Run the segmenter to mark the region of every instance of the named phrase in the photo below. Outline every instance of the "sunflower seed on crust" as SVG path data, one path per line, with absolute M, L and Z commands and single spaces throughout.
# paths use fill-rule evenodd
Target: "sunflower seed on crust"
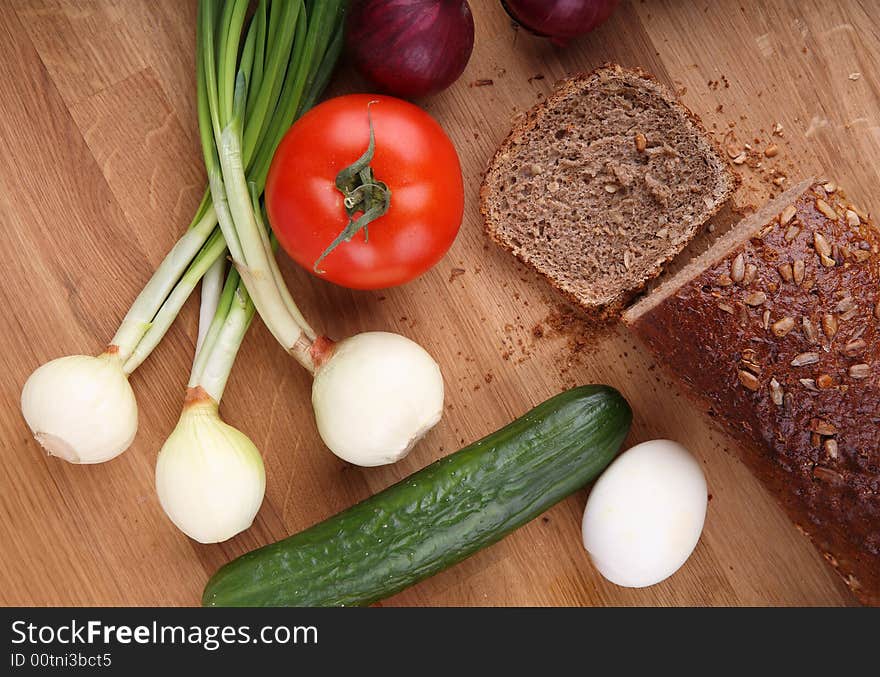
M 836 427 L 832 423 L 820 418 L 811 418 L 809 430 L 818 434 L 826 436 L 836 435 L 838 431 Z
M 849 368 L 849 377 L 856 379 L 862 379 L 867 378 L 870 374 L 870 369 L 869 365 L 865 363 L 853 365 Z
M 750 306 L 756 307 L 761 305 L 766 302 L 767 298 L 766 293 L 758 291 L 748 294 L 744 299 L 744 303 Z
M 751 391 L 757 391 L 760 387 L 760 383 L 757 376 L 750 372 L 745 370 L 738 370 L 738 378 L 741 384 Z
M 827 257 L 831 255 L 832 251 L 832 248 L 828 241 L 822 233 L 816 230 L 813 234 L 813 241 L 815 250 L 822 256 L 823 255 Z
M 815 479 L 832 484 L 838 485 L 844 483 L 844 477 L 838 472 L 820 465 L 816 465 L 813 469 L 812 473 Z
M 792 367 L 798 367 L 807 366 L 818 363 L 820 360 L 819 354 L 815 352 L 804 352 L 795 356 L 790 363 Z
M 835 439 L 832 438 L 825 440 L 823 447 L 825 451 L 829 458 L 836 460 L 839 455 L 838 443 Z
M 802 327 L 803 333 L 808 342 L 812 344 L 818 343 L 818 334 L 815 326 L 810 318 L 804 316 L 802 319 Z
M 772 378 L 769 384 L 769 388 L 772 402 L 777 406 L 782 406 L 784 399 L 784 392 L 782 387 L 778 381 L 774 378 Z
M 842 352 L 848 357 L 856 357 L 864 352 L 864 351 L 867 346 L 866 340 L 860 338 L 858 339 L 851 340 L 843 347 Z
M 779 216 L 780 225 L 787 225 L 792 219 L 796 214 L 796 209 L 794 205 L 787 205 L 782 211 Z
M 745 268 L 744 255 L 740 253 L 732 260 L 730 268 L 730 277 L 734 282 L 738 283 L 743 280 L 745 273 Z
M 635 144 L 637 152 L 641 153 L 644 152 L 647 146 L 647 141 L 646 136 L 640 132 L 635 134 Z
M 818 392 L 818 388 L 817 388 L 815 380 L 810 378 L 803 378 L 799 380 L 800 384 L 805 388 L 813 392 Z
M 793 317 L 786 316 L 775 322 L 771 325 L 771 330 L 774 335 L 775 336 L 780 338 L 785 336 L 795 327 L 795 321 Z
M 779 265 L 777 269 L 780 276 L 784 281 L 789 283 L 793 281 L 793 268 L 791 263 L 784 263 Z
M 847 321 L 851 319 L 857 315 L 858 311 L 857 307 L 853 306 L 853 307 L 846 311 L 840 314 L 839 319 L 842 321 Z
M 792 267 L 792 274 L 794 283 L 800 286 L 803 282 L 805 277 L 805 264 L 803 260 L 798 259 L 793 262 Z
M 838 313 L 844 313 L 848 312 L 856 307 L 855 301 L 853 300 L 852 296 L 846 296 L 840 300 L 834 310 Z
M 828 339 L 833 339 L 837 333 L 839 326 L 837 318 L 832 314 L 824 314 L 821 322 L 823 331 Z
M 834 209 L 822 198 L 818 198 L 815 203 L 816 209 L 819 211 L 830 220 L 837 220 L 838 216 Z

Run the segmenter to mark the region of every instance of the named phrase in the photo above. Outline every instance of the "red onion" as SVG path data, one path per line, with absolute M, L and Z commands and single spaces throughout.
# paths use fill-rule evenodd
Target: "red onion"
M 557 44 L 564 44 L 571 39 L 589 32 L 605 21 L 619 4 L 619 0 L 501 0 L 502 4 L 510 16 L 519 24 L 534 34 L 549 38 Z
M 346 44 L 348 53 L 357 69 L 367 78 L 390 93 L 404 97 L 420 97 L 441 91 L 453 83 L 462 73 L 470 57 L 474 41 L 474 22 L 467 0 L 356 0 L 350 9 L 346 27 Z

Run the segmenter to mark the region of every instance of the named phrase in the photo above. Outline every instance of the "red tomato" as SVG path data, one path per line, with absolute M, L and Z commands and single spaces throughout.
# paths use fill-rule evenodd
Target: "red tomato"
M 342 192 L 334 185 L 338 172 L 356 161 L 366 151 L 369 141 L 368 109 L 372 120 L 375 138 L 375 153 L 371 164 L 375 180 L 385 182 L 391 191 L 389 211 L 368 225 L 368 239 L 362 230 L 348 242 L 342 242 L 320 263 L 318 276 L 351 289 L 377 289 L 402 284 L 415 278 L 437 263 L 450 247 L 460 227 L 463 213 L 463 184 L 459 160 L 454 146 L 436 121 L 419 107 L 394 97 L 357 94 L 330 99 L 311 110 L 292 126 L 278 146 L 267 178 L 266 201 L 270 223 L 282 247 L 298 263 L 313 273 L 316 261 L 348 223 Z

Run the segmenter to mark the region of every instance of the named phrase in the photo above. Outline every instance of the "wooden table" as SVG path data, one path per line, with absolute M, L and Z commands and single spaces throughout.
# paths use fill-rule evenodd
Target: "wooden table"
M 24 605 L 195 605 L 208 575 L 229 559 L 327 517 L 511 419 L 573 383 L 607 382 L 623 390 L 636 412 L 631 442 L 666 436 L 689 445 L 705 468 L 712 496 L 702 540 L 686 566 L 666 582 L 644 590 L 624 590 L 604 581 L 592 567 L 580 544 L 580 517 L 588 492 L 580 492 L 489 550 L 385 602 L 394 605 L 764 605 L 853 604 L 844 586 L 727 448 L 731 443 L 707 426 L 623 331 L 592 337 L 546 285 L 484 239 L 476 202 L 481 173 L 514 115 L 546 96 L 556 78 L 609 61 L 645 68 L 680 91 L 682 98 L 722 139 L 728 129 L 758 152 L 773 141 L 781 154 L 745 174 L 738 204 L 760 203 L 773 189 L 771 167 L 794 179 L 829 170 L 866 207 L 878 207 L 880 7 L 868 2 L 708 0 L 625 1 L 605 27 L 561 50 L 515 29 L 494 0 L 471 0 L 477 27 L 476 49 L 464 75 L 450 91 L 423 103 L 448 131 L 461 153 L 466 189 L 466 218 L 452 251 L 433 271 L 403 288 L 373 293 L 353 292 L 320 282 L 285 260 L 283 270 L 309 318 L 332 337 L 381 328 L 404 333 L 428 348 L 443 366 L 448 405 L 443 421 L 405 460 L 392 467 L 366 470 L 347 466 L 321 446 L 311 418 L 308 375 L 286 356 L 258 321 L 247 337 L 223 402 L 226 420 L 249 434 L 265 456 L 268 480 L 266 500 L 252 529 L 227 544 L 196 545 L 170 525 L 157 501 L 152 481 L 156 452 L 178 418 L 196 333 L 197 302 L 193 298 L 154 355 L 131 378 L 140 403 L 141 427 L 132 449 L 107 465 L 78 467 L 47 457 L 32 440 L 18 410 L 21 385 L 36 365 L 63 354 L 100 352 L 133 298 L 188 221 L 205 184 L 196 126 L 194 71 L 195 2 L 15 0 L 0 3 L 0 67 L 5 90 L 0 98 L 0 219 L 4 240 L 0 332 L 0 511 L 0 603 Z M 333 93 L 366 89 L 348 70 L 333 84 Z

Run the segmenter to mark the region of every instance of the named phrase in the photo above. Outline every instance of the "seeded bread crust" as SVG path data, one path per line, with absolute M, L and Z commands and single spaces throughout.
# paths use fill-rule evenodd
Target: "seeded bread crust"
M 655 278 L 662 272 L 667 263 L 683 250 L 733 194 L 740 179 L 731 171 L 718 145 L 706 129 L 701 120 L 650 74 L 640 69 L 625 69 L 615 64 L 606 64 L 591 72 L 578 74 L 558 82 L 553 94 L 519 119 L 499 147 L 485 172 L 480 191 L 480 209 L 489 238 L 524 263 L 544 275 L 552 286 L 586 311 L 595 320 L 601 323 L 618 317 L 625 306 Z M 696 130 L 703 145 L 703 151 L 718 170 L 721 187 L 717 198 L 699 222 L 694 223 L 689 237 L 676 246 L 671 246 L 663 256 L 657 258 L 642 279 L 632 286 L 621 286 L 614 298 L 603 304 L 592 304 L 562 284 L 553 271 L 535 263 L 523 252 L 512 246 L 499 232 L 501 224 L 491 215 L 490 204 L 495 197 L 495 191 L 489 183 L 490 176 L 510 149 L 540 122 L 544 114 L 581 91 L 584 85 L 596 77 L 640 78 L 642 87 L 649 88 L 682 114 Z
M 724 236 L 709 250 L 626 312 L 623 320 L 655 354 L 701 409 L 736 439 L 741 458 L 782 504 L 794 522 L 805 532 L 864 604 L 880 605 L 880 233 L 834 184 L 805 182 L 788 191 Z

